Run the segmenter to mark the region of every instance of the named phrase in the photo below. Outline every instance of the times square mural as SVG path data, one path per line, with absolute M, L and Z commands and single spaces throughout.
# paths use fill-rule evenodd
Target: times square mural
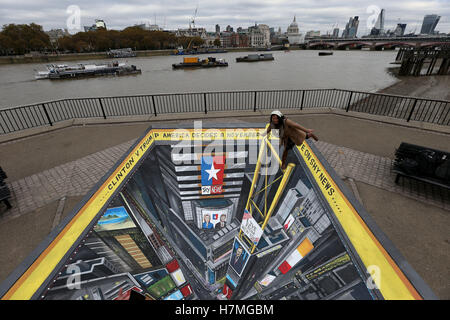
M 43 295 L 43 299 L 108 300 L 128 299 L 137 297 L 152 300 L 212 300 L 233 300 L 256 299 L 260 300 L 375 299 L 377 291 L 368 286 L 367 275 L 361 270 L 334 226 L 331 212 L 309 178 L 298 152 L 290 153 L 287 161 L 295 165 L 276 207 L 254 250 L 239 236 L 244 218 L 262 221 L 255 212 L 250 217 L 246 207 L 256 165 L 248 160 L 254 146 L 249 140 L 234 151 L 221 152 L 184 147 L 184 153 L 176 152 L 177 145 L 172 142 L 159 143 L 151 148 L 92 229 L 73 260 L 62 269 L 57 278 Z M 279 168 L 275 173 L 258 180 L 274 184 L 254 197 L 254 204 L 262 209 L 275 195 L 279 179 L 283 173 Z M 194 160 L 189 164 L 180 158 Z

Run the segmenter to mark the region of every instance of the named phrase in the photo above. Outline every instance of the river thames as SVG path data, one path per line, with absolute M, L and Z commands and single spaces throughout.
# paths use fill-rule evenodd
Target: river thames
M 233 52 L 210 55 L 219 58 L 223 58 L 229 63 L 228 67 L 220 68 L 172 70 L 172 64 L 183 61 L 183 56 L 161 56 L 120 59 L 136 66 L 142 70 L 142 74 L 126 76 L 109 76 L 63 80 L 34 80 L 35 70 L 45 70 L 46 63 L 26 64 L 13 64 L 0 66 L 0 109 L 29 104 L 66 98 L 133 95 L 159 93 L 200 92 L 250 90 L 301 89 L 332 88 L 374 92 L 391 85 L 399 80 L 387 71 L 396 57 L 397 51 L 336 51 L 330 56 L 318 56 L 318 50 L 296 50 L 294 51 L 273 51 L 274 61 L 251 63 L 236 63 L 236 57 L 245 56 L 251 52 Z M 56 64 L 99 63 L 112 60 L 103 60 L 52 62 Z M 198 55 L 202 60 L 208 55 Z

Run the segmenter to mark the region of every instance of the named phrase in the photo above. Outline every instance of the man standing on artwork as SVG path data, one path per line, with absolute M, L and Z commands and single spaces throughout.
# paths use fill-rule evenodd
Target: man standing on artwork
M 314 134 L 312 129 L 307 129 L 293 121 L 287 119 L 280 111 L 276 110 L 271 113 L 270 121 L 269 125 L 267 129 L 267 135 L 273 130 L 277 132 L 280 140 L 280 145 L 284 146 L 284 151 L 282 157 L 282 162 L 281 167 L 283 171 L 287 168 L 286 162 L 288 151 L 292 149 L 295 145 L 299 146 L 303 143 L 305 139 L 309 139 L 311 136 L 314 140 L 318 141 L 318 137 Z
M 216 230 L 219 230 L 226 227 L 226 215 L 224 214 L 223 213 L 220 217 L 220 221 L 217 223 L 216 224 L 214 227 Z
M 205 214 L 203 220 L 202 228 L 205 229 L 212 229 L 213 227 L 213 225 L 210 220 L 211 220 L 211 218 L 210 214 Z

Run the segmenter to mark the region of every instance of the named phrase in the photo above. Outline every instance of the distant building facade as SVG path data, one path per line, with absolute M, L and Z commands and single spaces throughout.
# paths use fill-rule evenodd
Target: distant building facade
M 332 37 L 334 38 L 338 38 L 339 36 L 339 28 L 334 28 L 333 31 Z
M 424 17 L 421 29 L 421 34 L 432 34 L 435 32 L 435 28 L 437 25 L 441 17 L 435 14 L 431 14 L 433 15 L 427 15 Z
M 320 37 L 320 31 L 316 31 L 312 30 L 307 32 L 305 38 L 309 39 L 314 38 Z
M 56 43 L 58 39 L 63 37 L 66 36 L 70 36 L 70 34 L 67 29 L 51 29 L 51 30 L 46 32 L 46 33 L 49 37 L 51 43 L 54 44 Z
M 357 16 L 353 17 L 355 18 L 350 17 L 349 22 L 347 23 L 342 35 L 342 38 L 356 38 L 357 33 L 359 24 L 359 17 Z
M 94 24 L 91 26 L 84 26 L 85 33 L 86 32 L 91 31 L 95 31 L 99 29 L 100 28 L 104 28 L 106 31 L 106 22 L 105 24 L 104 20 L 98 19 L 96 19 Z
M 151 31 L 161 31 L 164 30 L 157 25 L 155 24 L 150 24 L 148 25 L 144 23 L 144 24 L 135 25 L 138 27 L 144 30 Z
M 287 30 L 287 37 L 290 44 L 299 44 L 304 42 L 304 37 L 302 37 L 302 34 L 300 34 L 298 25 L 296 21 L 296 17 L 294 16 L 293 22 L 290 24 Z
M 405 31 L 406 27 L 407 24 L 404 24 L 398 23 L 396 29 L 393 31 L 393 35 L 398 37 L 403 36 Z
M 256 25 L 253 27 L 249 27 L 250 45 L 252 47 L 269 47 L 271 43 L 270 42 L 270 27 L 264 24 L 259 24 L 261 25 Z

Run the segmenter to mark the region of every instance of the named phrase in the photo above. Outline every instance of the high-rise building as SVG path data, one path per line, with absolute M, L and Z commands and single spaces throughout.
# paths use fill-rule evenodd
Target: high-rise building
M 356 36 L 359 24 L 359 17 L 357 16 L 353 17 L 355 18 L 350 17 L 349 22 L 347 23 L 342 35 L 343 38 L 356 38 Z
M 394 36 L 403 36 L 405 31 L 406 27 L 407 24 L 404 24 L 398 23 L 396 28 L 393 33 Z
M 378 16 L 377 20 L 374 26 L 371 30 L 371 35 L 383 35 L 384 33 L 384 26 L 385 14 L 385 10 L 383 9 L 381 9 L 381 11 Z
M 435 14 L 431 14 L 433 15 L 425 15 L 422 26 L 421 30 L 421 34 L 432 34 L 435 32 L 435 28 L 437 25 L 441 17 Z
M 216 24 L 215 29 L 216 34 L 220 34 L 220 25 Z
M 339 28 L 334 28 L 333 31 L 332 37 L 334 38 L 338 38 L 339 36 Z

